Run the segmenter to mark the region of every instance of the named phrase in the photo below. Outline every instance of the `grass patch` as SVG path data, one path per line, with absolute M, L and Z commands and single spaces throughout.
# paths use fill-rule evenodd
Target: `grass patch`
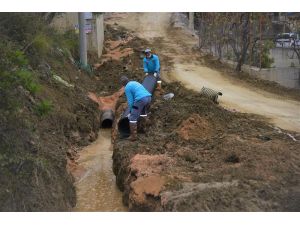
M 52 102 L 51 102 L 48 100 L 42 100 L 36 107 L 36 111 L 39 116 L 42 117 L 47 115 L 53 110 L 53 106 Z

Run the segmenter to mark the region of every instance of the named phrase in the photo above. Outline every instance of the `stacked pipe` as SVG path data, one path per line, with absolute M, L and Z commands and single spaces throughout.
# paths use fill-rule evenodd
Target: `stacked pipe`
M 118 130 L 120 134 L 121 138 L 129 137 L 130 136 L 130 132 L 129 121 L 128 116 L 130 112 L 130 109 L 127 107 L 122 114 L 120 119 L 118 123 Z M 150 74 L 145 77 L 142 83 L 142 84 L 146 89 L 147 91 L 153 95 L 157 82 L 157 78 L 153 76 L 155 75 Z

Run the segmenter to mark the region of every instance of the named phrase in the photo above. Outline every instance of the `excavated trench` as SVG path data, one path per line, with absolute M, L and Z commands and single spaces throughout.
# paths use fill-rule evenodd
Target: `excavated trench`
M 116 179 L 112 167 L 112 154 L 111 127 L 112 127 L 115 115 L 115 106 L 119 98 L 123 93 L 123 89 L 120 90 L 112 95 L 104 97 L 100 97 L 93 93 L 89 93 L 88 97 L 99 105 L 100 117 L 100 125 L 101 129 L 99 131 L 97 140 L 79 152 L 76 169 L 73 173 L 75 179 L 75 183 L 77 198 L 77 204 L 73 211 L 128 211 L 127 207 L 124 206 L 122 200 L 122 193 L 118 188 L 116 184 Z
M 79 155 L 77 170 L 75 172 L 75 184 L 77 196 L 77 204 L 73 211 L 108 211 L 112 212 L 129 211 L 122 203 L 122 193 L 116 185 L 115 175 L 112 170 L 112 156 L 111 133 L 111 129 L 100 129 L 97 140 L 82 150 Z

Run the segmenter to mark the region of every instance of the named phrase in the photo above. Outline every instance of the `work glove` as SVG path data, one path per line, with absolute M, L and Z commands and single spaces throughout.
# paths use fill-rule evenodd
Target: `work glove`
M 149 75 L 147 74 L 149 73 L 145 73 L 145 76 Z
M 155 71 L 154 76 L 155 77 L 157 77 L 157 73 Z

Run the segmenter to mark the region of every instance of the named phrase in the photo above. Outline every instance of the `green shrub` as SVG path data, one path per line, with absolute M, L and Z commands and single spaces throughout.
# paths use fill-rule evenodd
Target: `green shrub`
M 27 13 L 22 12 L 20 13 L 15 13 L 11 12 L 9 13 L 0 13 L 0 18 L 1 24 L 0 29 L 0 33 L 10 38 L 10 40 L 18 43 L 22 46 L 24 47 L 25 46 L 33 40 L 37 33 L 44 29 L 45 25 L 44 20 L 41 14 L 42 13 L 31 13 L 33 12 Z
M 43 116 L 45 116 L 49 114 L 53 109 L 53 105 L 50 101 L 46 100 L 42 100 L 36 107 L 36 111 L 38 115 L 42 117 Z
M 35 82 L 31 82 L 27 84 L 26 89 L 32 94 L 34 94 L 40 91 L 41 90 L 41 86 L 37 83 Z
M 19 50 L 17 50 L 10 53 L 10 58 L 9 58 L 12 63 L 20 67 L 24 67 L 24 66 L 28 65 L 28 60 L 25 54 L 23 54 L 25 53 Z
M 61 38 L 63 41 L 62 45 L 69 50 L 74 58 L 77 58 L 79 54 L 78 50 L 79 48 L 78 34 L 75 33 L 73 29 L 65 32 Z
M 265 41 L 264 45 L 263 43 L 262 54 L 262 63 L 261 61 L 262 65 L 261 64 L 262 68 L 270 68 L 274 62 L 274 59 L 270 57 L 270 50 L 275 47 L 273 42 L 271 41 Z
M 270 68 L 274 62 L 274 60 L 271 56 L 270 58 L 270 50 L 275 47 L 274 43 L 271 41 L 268 40 L 263 42 L 261 47 L 259 42 L 258 41 L 255 45 L 253 49 L 253 53 L 250 48 L 249 51 L 247 55 L 247 64 L 250 64 L 257 67 L 266 68 Z M 260 56 L 261 57 L 261 63 L 260 61 Z M 252 53 L 252 57 L 251 55 Z
M 14 73 L 19 84 L 21 85 L 32 94 L 34 94 L 38 92 L 41 88 L 39 84 L 37 82 L 36 83 L 33 75 L 34 74 L 29 71 L 24 69 L 23 70 L 19 70 Z
M 227 51 L 224 55 L 224 58 L 228 60 L 234 59 L 232 58 L 234 57 L 232 52 Z
M 49 38 L 45 35 L 41 33 L 35 36 L 33 43 L 33 46 L 38 53 L 42 55 L 45 55 L 50 51 L 52 43 L 51 42 Z
M 78 38 L 78 34 L 75 33 L 73 29 L 69 30 L 67 30 L 63 35 L 63 39 L 66 45 L 67 48 L 68 46 L 70 50 L 76 48 L 76 50 L 79 44 Z
M 8 45 L 8 46 L 1 45 L 2 49 L 2 54 L 0 54 L 2 64 L 0 68 L 0 87 L 3 92 L 6 89 L 13 88 L 19 85 L 21 85 L 33 94 L 39 91 L 40 87 L 34 78 L 34 74 L 28 70 L 27 65 L 28 67 L 28 59 L 23 52 L 19 50 L 15 50 L 12 46 Z

